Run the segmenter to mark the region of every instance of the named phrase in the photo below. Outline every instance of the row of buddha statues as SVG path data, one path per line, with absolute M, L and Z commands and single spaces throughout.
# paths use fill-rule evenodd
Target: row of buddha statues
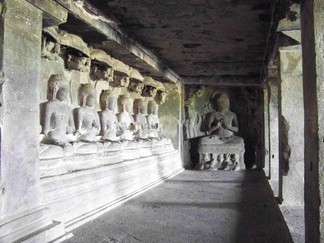
M 96 147 L 94 145 L 99 143 L 103 144 L 120 143 L 120 141 L 143 140 L 161 139 L 162 126 L 159 120 L 158 113 L 158 105 L 152 98 L 147 105 L 147 116 L 144 100 L 140 98 L 134 100 L 128 95 L 121 95 L 117 98 L 112 90 L 102 90 L 100 97 L 100 105 L 101 111 L 97 112 L 96 107 L 96 90 L 90 83 L 82 84 L 79 90 L 80 107 L 72 110 L 66 102 L 69 92 L 69 87 L 68 83 L 64 81 L 61 75 L 56 74 L 49 77 L 48 90 L 49 93 L 47 102 L 43 104 L 42 121 L 41 149 L 42 157 L 53 157 L 58 150 L 67 155 L 75 153 L 96 151 Z M 115 113 L 115 107 L 118 102 L 118 114 Z
M 156 103 L 160 104 L 164 103 L 167 92 L 163 84 L 155 80 L 151 77 L 145 77 L 136 69 L 109 55 L 103 50 L 89 47 L 79 36 L 71 34 L 53 27 L 43 28 L 42 58 L 53 61 L 60 59 L 64 60 L 66 70 L 88 73 L 91 80 L 95 82 L 100 81 L 104 81 L 108 83 L 111 88 L 122 87 L 126 89 L 130 92 L 137 93 L 144 97 L 151 97 L 155 99 Z

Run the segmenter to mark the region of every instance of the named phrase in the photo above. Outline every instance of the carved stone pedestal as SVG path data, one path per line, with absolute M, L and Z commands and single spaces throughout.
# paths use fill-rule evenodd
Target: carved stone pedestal
M 198 149 L 199 157 L 199 167 L 200 165 L 202 170 L 203 169 L 204 163 L 207 162 L 211 162 L 211 164 L 216 164 L 219 155 L 239 156 L 238 157 L 238 164 L 240 169 L 245 169 L 244 157 L 245 149 L 244 140 L 239 140 L 241 141 L 230 143 L 231 142 L 219 144 L 217 144 L 200 142 Z

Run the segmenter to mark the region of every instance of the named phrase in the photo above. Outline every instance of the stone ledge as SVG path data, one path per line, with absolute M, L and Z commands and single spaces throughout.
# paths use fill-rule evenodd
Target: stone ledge
M 38 208 L 24 212 L 14 216 L 7 218 L 4 220 L 0 221 L 0 242 L 47 242 L 52 240 L 64 234 L 65 234 L 65 228 L 63 224 L 59 222 L 54 222 L 49 218 L 49 214 L 48 210 L 44 207 L 38 207 Z
M 143 158 L 124 161 L 120 163 L 106 165 L 104 166 L 72 172 L 62 175 L 58 175 L 41 179 L 41 184 L 44 194 L 44 199 L 43 203 L 51 210 L 53 219 L 70 224 L 79 221 L 79 218 L 89 214 L 89 218 L 94 213 L 124 200 L 133 195 L 158 182 L 180 170 L 182 170 L 182 166 L 179 152 L 175 150 L 171 152 L 159 155 L 154 155 Z
M 175 151 L 173 147 L 172 143 L 156 143 L 148 147 L 142 147 L 138 146 L 137 148 L 126 148 L 116 151 L 108 151 L 110 150 L 103 151 L 93 154 L 75 154 L 71 156 L 59 158 L 51 159 L 44 159 L 40 160 L 40 170 L 41 178 L 49 177 L 52 176 L 61 175 L 75 171 L 88 169 L 123 162 L 123 161 L 149 157 L 153 155 L 160 155 L 165 153 L 169 153 Z

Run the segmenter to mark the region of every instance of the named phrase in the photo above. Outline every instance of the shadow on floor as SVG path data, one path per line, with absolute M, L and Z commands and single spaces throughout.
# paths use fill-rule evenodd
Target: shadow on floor
M 263 172 L 257 171 L 231 172 L 217 171 L 213 172 L 207 171 L 191 171 L 187 170 L 156 187 L 138 196 L 94 220 L 73 231 L 74 237 L 65 242 L 191 242 L 214 242 L 224 243 L 229 242 L 268 243 L 292 242 L 289 232 Z

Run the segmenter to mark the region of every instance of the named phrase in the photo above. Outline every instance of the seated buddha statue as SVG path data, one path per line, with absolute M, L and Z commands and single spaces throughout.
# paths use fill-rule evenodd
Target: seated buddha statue
M 235 113 L 229 110 L 229 97 L 225 94 L 221 94 L 217 100 L 217 105 L 218 111 L 214 111 L 207 115 L 207 121 L 204 122 L 207 126 L 207 136 L 201 138 L 199 143 L 211 143 L 215 144 L 232 143 L 236 143 L 243 142 L 243 139 L 234 135 L 239 130 L 237 117 Z
M 50 75 L 48 87 L 49 87 L 48 102 L 45 103 L 45 107 L 44 116 L 42 127 L 42 132 L 44 135 L 42 136 L 41 147 L 40 152 L 41 150 L 40 158 L 44 157 L 49 158 L 59 157 L 65 155 L 69 155 L 73 153 L 73 148 L 70 143 L 76 139 L 73 135 L 75 130 L 71 108 L 65 103 L 69 91 L 68 84 L 63 81 L 61 75 Z M 59 152 L 62 150 L 62 153 Z
M 100 131 L 100 123 L 98 114 L 95 109 L 96 97 L 96 91 L 91 84 L 83 84 L 80 89 L 79 93 L 80 101 L 81 106 L 76 110 L 76 127 L 78 135 L 78 141 L 83 142 L 87 142 L 89 143 L 98 141 L 98 135 Z
M 145 139 L 148 138 L 148 123 L 145 114 L 145 110 L 144 103 L 143 99 L 138 98 L 140 99 L 134 99 L 134 104 L 133 109 L 134 113 L 133 117 L 134 117 L 136 132 L 136 137 L 141 139 Z
M 117 135 L 117 130 L 118 122 L 117 118 L 115 114 L 115 109 L 117 101 L 116 97 L 114 96 L 113 95 L 111 90 L 103 90 L 100 96 L 100 100 L 101 112 L 99 112 L 100 121 L 101 127 L 101 131 L 102 139 L 106 141 L 115 141 L 119 140 L 119 137 L 115 136 Z
M 119 95 L 118 101 L 119 113 L 115 116 L 117 116 L 118 124 L 118 132 L 123 140 L 133 140 L 134 138 L 133 134 L 135 130 L 135 124 L 134 119 L 132 115 L 133 101 L 129 96 L 125 95 L 121 95 L 120 97 Z
M 162 127 L 158 116 L 158 106 L 156 102 L 152 100 L 148 102 L 148 110 L 147 121 L 149 128 L 149 137 L 152 138 L 160 138 L 160 135 L 162 131 Z

